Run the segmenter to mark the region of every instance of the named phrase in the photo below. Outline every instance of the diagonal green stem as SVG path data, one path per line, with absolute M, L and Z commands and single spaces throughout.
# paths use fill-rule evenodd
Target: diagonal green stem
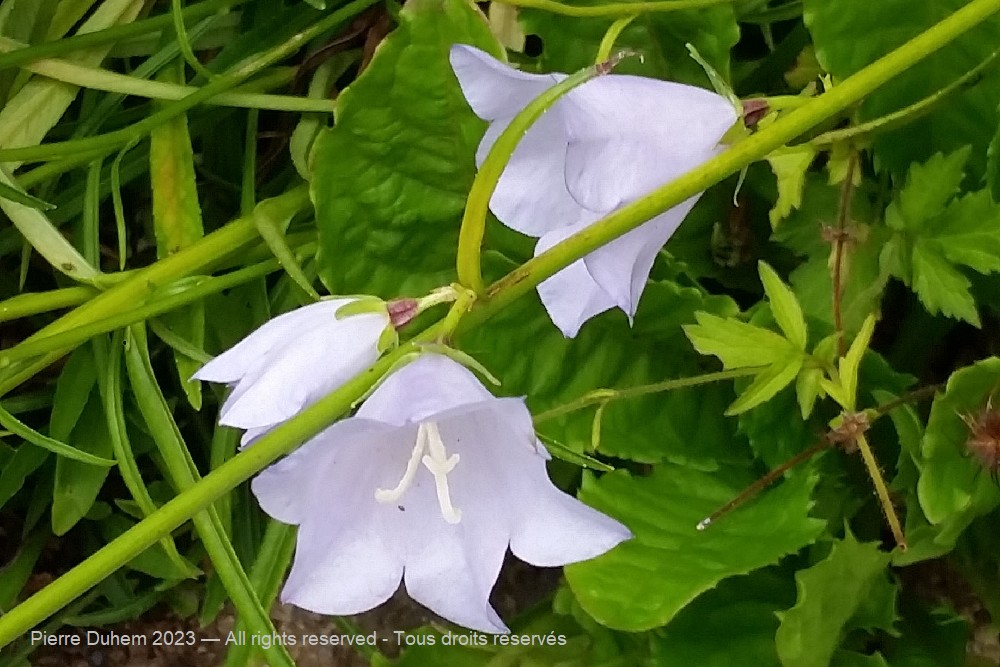
M 491 316 L 550 276 L 580 258 L 732 174 L 860 101 L 882 85 L 1000 10 L 1000 0 L 974 0 L 961 9 L 882 58 L 859 71 L 829 91 L 787 114 L 756 134 L 734 145 L 716 157 L 638 200 L 621 208 L 510 272 L 487 290 L 487 299 L 465 319 L 463 326 L 474 326 Z
M 651 394 L 698 386 L 715 382 L 750 376 L 760 373 L 763 367 L 751 367 L 728 370 L 681 378 L 621 389 L 600 389 L 589 392 L 572 401 L 537 414 L 533 420 L 536 425 L 545 421 L 589 407 L 596 404 L 603 405 L 611 401 L 628 399 Z
M 508 275 L 490 289 L 494 299 L 469 313 L 462 321 L 463 328 L 475 326 L 552 274 L 601 245 L 702 190 L 868 95 L 872 90 L 1000 10 L 1000 0 L 974 0 L 961 10 L 850 78 L 831 91 L 669 185 L 655 191 L 650 197 L 625 207 L 588 230 L 569 239 Z M 437 324 L 381 359 L 374 365 L 263 437 L 109 544 L 0 618 L 0 647 L 5 646 L 106 577 L 215 500 L 343 415 L 403 356 L 419 351 L 419 343 L 433 340 L 437 334 Z
M 574 17 L 602 17 L 625 16 L 646 13 L 668 12 L 706 8 L 721 5 L 732 5 L 737 0 L 674 0 L 629 2 L 584 6 L 567 4 L 553 0 L 498 0 L 503 4 L 516 7 L 536 9 L 556 14 Z

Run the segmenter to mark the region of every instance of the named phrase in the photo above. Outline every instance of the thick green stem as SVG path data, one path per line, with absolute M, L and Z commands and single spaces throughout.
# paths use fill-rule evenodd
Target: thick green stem
M 585 6 L 566 4 L 552 0 L 498 0 L 502 4 L 524 8 L 543 10 L 551 13 L 574 17 L 600 17 L 623 16 L 646 13 L 657 13 L 706 8 L 714 6 L 734 4 L 735 0 L 674 0 L 639 2 L 629 2 L 610 4 Z
M 43 292 L 19 294 L 0 302 L 0 322 L 7 321 L 71 306 L 78 306 L 100 293 L 97 289 L 87 286 L 76 286 Z
M 463 326 L 472 327 L 488 318 L 553 274 L 589 253 L 685 200 L 697 194 L 804 133 L 823 121 L 854 105 L 885 83 L 1000 10 L 1000 0 L 975 0 L 931 28 L 850 77 L 834 88 L 799 108 L 791 111 L 768 127 L 738 143 L 714 158 L 644 197 L 621 208 L 510 272 L 488 289 L 488 298 L 464 320 Z

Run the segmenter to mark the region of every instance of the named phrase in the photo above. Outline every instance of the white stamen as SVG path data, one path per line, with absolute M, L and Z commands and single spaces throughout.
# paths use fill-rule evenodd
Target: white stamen
M 450 524 L 460 523 L 462 512 L 452 505 L 448 485 L 447 476 L 459 462 L 460 458 L 458 454 L 448 455 L 436 423 L 426 422 L 419 425 L 415 444 L 404 473 L 400 481 L 394 489 L 390 490 L 379 488 L 375 489 L 375 497 L 378 502 L 393 503 L 403 496 L 412 484 L 418 469 L 418 463 L 421 461 L 434 478 L 437 497 L 442 516 Z M 429 455 L 423 455 L 425 451 L 429 451 Z
M 452 505 L 447 480 L 447 474 L 451 472 L 460 460 L 460 456 L 454 453 L 449 458 L 436 423 L 427 422 L 426 439 L 429 455 L 422 456 L 422 462 L 434 477 L 437 496 L 442 515 L 446 522 L 453 524 L 459 523 L 461 519 L 461 511 Z
M 394 489 L 390 490 L 379 488 L 375 489 L 375 497 L 378 502 L 387 503 L 395 502 L 403 495 L 412 483 L 417 471 L 419 461 L 427 445 L 427 424 L 421 423 L 418 428 L 415 446 L 412 452 L 404 473 L 400 481 Z

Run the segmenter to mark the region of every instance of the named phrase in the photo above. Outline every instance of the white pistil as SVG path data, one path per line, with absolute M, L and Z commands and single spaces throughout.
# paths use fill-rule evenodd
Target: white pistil
M 389 503 L 397 501 L 410 487 L 417 472 L 418 462 L 422 462 L 434 478 L 437 497 L 442 516 L 449 524 L 458 524 L 461 519 L 461 511 L 453 506 L 451 502 L 447 476 L 455 467 L 461 458 L 458 454 L 448 455 L 436 423 L 426 422 L 419 425 L 415 444 L 404 473 L 400 481 L 394 489 L 390 490 L 379 488 L 375 489 L 375 497 L 378 502 Z M 429 451 L 429 455 L 424 455 L 424 451 Z
M 461 511 L 452 506 L 447 479 L 447 474 L 451 472 L 460 460 L 459 454 L 454 454 L 448 457 L 436 423 L 431 422 L 427 424 L 426 439 L 430 454 L 423 456 L 422 462 L 435 478 L 436 493 L 443 518 L 450 524 L 458 524 L 461 519 Z

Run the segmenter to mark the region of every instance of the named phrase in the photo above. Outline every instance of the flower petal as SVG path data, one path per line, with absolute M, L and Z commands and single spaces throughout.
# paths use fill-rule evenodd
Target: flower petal
M 273 349 L 284 345 L 293 339 L 304 328 L 311 328 L 320 323 L 332 323 L 335 311 L 341 306 L 350 303 L 354 299 L 331 299 L 313 303 L 273 318 L 250 334 L 236 345 L 207 363 L 193 375 L 193 379 L 215 382 L 232 383 L 240 380 L 255 363 Z
M 560 79 L 560 75 L 547 74 L 541 75 L 525 73 L 515 69 L 481 50 L 465 44 L 456 44 L 451 47 L 450 61 L 463 93 L 473 111 L 482 119 L 491 121 L 514 116 L 532 100 Z
M 585 209 L 571 196 L 565 185 L 565 165 L 567 140 L 557 104 L 542 116 L 528 131 L 513 153 L 498 182 L 490 201 L 490 209 L 504 225 L 525 234 L 538 237 L 552 230 L 578 222 L 590 222 L 602 216 Z M 481 165 L 492 145 L 507 126 L 509 118 L 490 124 L 477 152 L 477 164 Z
M 657 254 L 693 207 L 700 195 L 696 195 L 589 254 L 583 260 L 591 277 L 630 318 L 634 317 L 639 301 Z
M 397 426 L 430 421 L 445 413 L 469 410 L 480 403 L 497 400 L 469 370 L 457 362 L 443 355 L 428 353 L 421 356 L 389 375 L 358 410 L 356 417 Z
M 719 141 L 737 119 L 736 111 L 727 99 L 706 90 L 686 85 L 627 75 L 612 75 L 590 81 L 576 89 L 564 99 L 561 106 L 569 145 L 566 158 L 566 184 L 570 193 L 587 209 L 606 212 L 642 196 L 694 168 L 714 155 Z
M 574 338 L 583 324 L 590 318 L 615 306 L 616 302 L 594 279 L 583 260 L 577 260 L 538 285 L 537 290 L 541 300 L 553 322 L 567 338 Z M 535 250 L 536 256 L 587 226 L 587 224 L 577 224 L 549 232 L 539 240 Z
M 386 532 L 376 515 L 382 509 L 374 499 L 375 490 L 405 458 L 412 433 L 357 419 L 347 419 L 332 426 L 298 450 L 259 474 L 252 482 L 252 489 L 264 511 L 281 521 L 300 525 L 293 567 L 282 593 L 282 601 L 319 613 L 352 614 L 368 610 L 382 603 L 396 591 L 402 578 L 403 562 L 385 543 Z
M 342 384 L 374 363 L 378 359 L 377 344 L 379 336 L 388 323 L 387 315 L 379 313 L 364 313 L 345 317 L 339 320 L 332 319 L 310 329 L 299 331 L 293 340 L 264 357 L 242 380 L 223 405 L 220 414 L 220 423 L 241 428 L 249 428 L 273 425 L 289 418 L 314 401 Z

